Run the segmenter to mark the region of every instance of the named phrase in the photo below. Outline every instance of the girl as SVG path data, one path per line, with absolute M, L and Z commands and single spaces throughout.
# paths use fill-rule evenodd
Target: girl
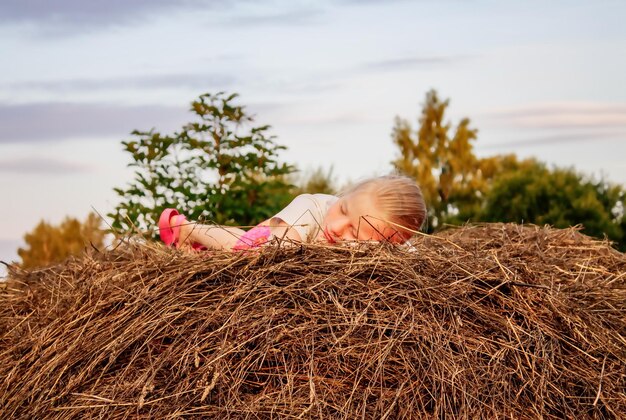
M 161 239 L 168 245 L 208 249 L 241 250 L 257 247 L 276 237 L 299 242 L 311 242 L 333 243 L 359 240 L 388 241 L 392 243 L 403 243 L 420 229 L 426 216 L 426 208 L 420 188 L 409 178 L 403 176 L 389 175 L 363 181 L 349 189 L 338 197 L 324 194 L 303 194 L 298 196 L 285 208 L 273 217 L 248 231 L 235 227 L 190 223 L 174 209 L 167 209 L 160 215 L 159 228 Z

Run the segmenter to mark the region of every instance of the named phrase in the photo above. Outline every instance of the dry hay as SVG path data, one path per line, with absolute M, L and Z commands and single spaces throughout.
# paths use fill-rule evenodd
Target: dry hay
M 488 225 L 459 229 L 415 240 L 415 252 L 384 246 L 346 248 L 310 246 L 281 249 L 272 246 L 257 254 L 186 254 L 153 246 L 140 246 L 71 261 L 55 268 L 29 273 L 14 273 L 15 279 L 0 294 L 0 418 L 162 418 L 202 416 L 224 418 L 584 418 L 626 418 L 626 256 L 575 231 L 512 225 Z

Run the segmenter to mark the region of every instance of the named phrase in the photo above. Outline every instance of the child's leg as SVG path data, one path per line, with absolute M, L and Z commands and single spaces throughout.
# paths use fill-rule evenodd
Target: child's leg
M 190 222 L 186 222 L 180 229 L 179 244 L 192 243 L 199 243 L 209 249 L 216 249 L 231 250 L 237 242 L 246 232 L 240 228 L 234 227 L 215 225 L 206 225 Z

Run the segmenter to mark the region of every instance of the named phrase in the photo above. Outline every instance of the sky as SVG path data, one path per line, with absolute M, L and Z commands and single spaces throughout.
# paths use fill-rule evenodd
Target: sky
M 118 203 L 113 188 L 124 186 L 133 176 L 121 144 L 136 129 L 171 133 L 192 119 L 188 104 L 202 93 L 223 91 L 240 93 L 239 101 L 255 116 L 255 124 L 270 124 L 278 143 L 288 146 L 281 158 L 304 171 L 331 167 L 338 183 L 388 173 L 396 153 L 390 137 L 395 116 L 417 123 L 426 92 L 432 88 L 449 101 L 448 118 L 453 123 L 466 116 L 480 132 L 474 148 L 479 157 L 512 152 L 523 158 L 533 156 L 551 165 L 573 167 L 587 175 L 626 185 L 626 2 L 621 1 L 391 0 L 107 0 L 1 0 L 0 7 L 0 163 L 0 261 L 16 260 L 22 237 L 42 219 L 57 225 L 67 216 L 83 219 L 93 209 L 104 215 Z

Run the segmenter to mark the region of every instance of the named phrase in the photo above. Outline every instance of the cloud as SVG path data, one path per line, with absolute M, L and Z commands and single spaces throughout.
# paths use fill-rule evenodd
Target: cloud
M 199 11 L 219 11 L 230 10 L 234 16 L 229 19 L 220 18 L 217 23 L 221 25 L 255 25 L 304 24 L 313 22 L 324 12 L 318 8 L 300 8 L 285 12 L 276 12 L 252 14 L 243 14 L 235 7 L 242 3 L 254 4 L 245 0 L 110 0 L 103 1 L 82 0 L 1 0 L 0 5 L 0 25 L 27 23 L 34 24 L 38 32 L 49 34 L 70 34 L 82 31 L 90 31 L 110 26 L 129 26 L 159 16 L 180 12 Z
M 376 115 L 368 115 L 368 113 L 355 111 L 351 112 L 332 111 L 327 112 L 321 111 L 313 114 L 304 112 L 299 112 L 291 113 L 287 110 L 281 114 L 281 125 L 308 126 L 351 126 L 365 124 L 379 123 L 383 118 Z
M 381 71 L 387 71 L 400 70 L 419 67 L 429 67 L 453 64 L 469 58 L 471 56 L 433 56 L 429 57 L 409 57 L 375 61 L 366 63 L 361 67 L 366 70 Z
M 239 25 L 237 26 L 266 25 L 270 25 L 274 26 L 279 25 L 299 25 L 315 23 L 319 22 L 319 18 L 325 13 L 320 9 L 307 8 L 305 9 L 293 10 L 286 12 L 275 13 L 255 14 L 239 15 L 221 22 L 224 26 Z
M 42 175 L 67 175 L 91 172 L 92 168 L 82 164 L 78 163 L 38 157 L 29 157 L 31 158 L 13 159 L 6 159 L 0 160 L 0 172 L 9 173 L 13 173 L 23 175 L 31 174 Z
M 507 109 L 496 110 L 483 114 L 486 118 L 500 125 L 525 129 L 556 129 L 589 128 L 601 129 L 614 128 L 626 128 L 626 104 L 620 103 L 564 102 L 566 103 L 547 103 Z
M 145 89 L 189 88 L 196 90 L 210 90 L 215 87 L 223 88 L 235 85 L 236 79 L 233 75 L 219 74 L 167 74 L 163 75 L 135 76 L 104 79 L 86 79 L 25 81 L 21 82 L 9 83 L 2 85 L 3 89 L 12 91 L 31 90 L 40 90 L 56 92 L 79 91 Z
M 555 144 L 579 142 L 595 142 L 611 140 L 626 140 L 626 130 L 622 131 L 610 130 L 612 131 L 573 132 L 550 135 L 544 135 L 517 140 L 502 142 L 503 143 L 482 144 L 478 146 L 481 150 L 504 149 L 519 147 L 544 146 Z
M 32 23 L 49 28 L 61 28 L 66 32 L 68 28 L 81 29 L 91 29 L 104 26 L 136 23 L 139 20 L 153 15 L 162 14 L 178 10 L 193 9 L 207 7 L 216 8 L 234 0 L 110 0 L 102 1 L 80 0 L 1 0 L 0 5 L 0 23 Z
M 407 0 L 336 0 L 338 4 L 363 6 L 361 5 L 385 5 L 390 3 L 394 3 L 407 2 Z
M 0 144 L 28 141 L 45 141 L 74 138 L 82 138 L 89 139 L 116 136 L 120 138 L 127 137 L 133 129 L 148 130 L 153 127 L 163 131 L 173 131 L 189 120 L 188 112 L 182 107 L 158 106 L 154 105 L 146 106 L 131 106 L 108 104 L 53 103 L 0 104 Z

